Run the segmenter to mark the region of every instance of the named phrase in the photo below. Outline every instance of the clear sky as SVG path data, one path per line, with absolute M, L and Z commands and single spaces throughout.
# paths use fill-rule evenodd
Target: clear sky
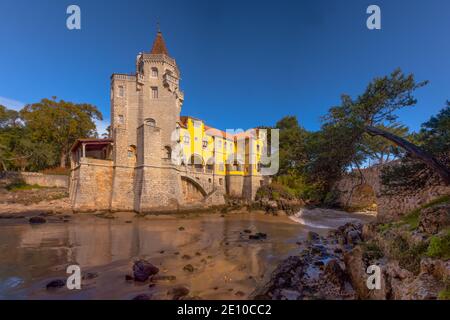
M 338 104 L 342 92 L 354 95 L 361 92 L 373 77 L 387 74 L 397 67 L 415 74 L 418 80 L 430 80 L 430 84 L 418 92 L 418 105 L 401 113 L 401 120 L 415 130 L 426 120 L 441 109 L 450 95 L 450 0 L 398 0 L 380 1 L 351 0 L 267 1 L 245 0 L 154 0 L 150 1 L 56 0 L 0 0 L 0 103 L 14 108 L 52 96 L 71 101 L 92 103 L 98 106 L 109 124 L 109 80 L 112 73 L 133 73 L 136 54 L 141 51 L 149 51 L 155 36 L 158 17 L 170 53 L 177 61 L 182 73 L 182 89 L 186 95 L 182 113 L 204 119 L 210 125 L 223 129 L 239 128 L 246 129 L 259 125 L 270 125 L 286 115 L 296 115 L 303 126 L 311 130 L 319 129 L 321 116 L 332 106 Z M 66 9 L 71 3 L 81 6 L 82 30 L 71 31 L 66 28 Z M 382 15 L 382 30 L 371 31 L 366 28 L 366 9 L 371 4 L 380 5 Z

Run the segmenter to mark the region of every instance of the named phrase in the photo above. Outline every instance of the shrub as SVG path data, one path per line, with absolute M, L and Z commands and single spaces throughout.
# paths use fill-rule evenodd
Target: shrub
M 394 240 L 392 246 L 392 252 L 393 258 L 398 259 L 400 267 L 408 270 L 416 274 L 418 274 L 420 270 L 420 263 L 421 259 L 425 256 L 428 246 L 428 242 L 418 243 L 420 244 L 410 246 L 407 240 L 400 236 L 397 236 Z
M 431 237 L 427 252 L 428 257 L 439 258 L 446 260 L 450 259 L 450 230 L 449 228 L 444 235 L 438 235 Z

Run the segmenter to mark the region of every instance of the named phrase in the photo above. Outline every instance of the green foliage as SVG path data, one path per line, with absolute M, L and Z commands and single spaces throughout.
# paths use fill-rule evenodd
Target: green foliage
M 382 184 L 386 186 L 387 193 L 397 194 L 401 192 L 406 192 L 441 183 L 439 176 L 432 171 L 423 163 L 408 154 L 402 156 L 401 162 L 397 165 L 384 168 L 382 172 Z M 423 123 L 419 133 L 411 135 L 410 139 L 421 148 L 434 155 L 437 160 L 447 167 L 450 167 L 450 102 L 447 100 L 446 107 L 439 112 L 438 115 L 431 117 L 429 121 Z
M 431 237 L 427 252 L 428 257 L 439 258 L 446 260 L 450 259 L 450 230 L 448 230 L 442 235 L 436 235 L 432 237 Z
M 420 219 L 420 213 L 421 209 L 417 209 L 415 210 L 403 217 L 399 223 L 399 225 L 408 225 L 410 230 L 414 230 L 418 228 Z
M 416 274 L 418 274 L 420 270 L 420 262 L 427 252 L 428 244 L 427 242 L 423 242 L 416 245 L 410 245 L 406 239 L 399 235 L 393 240 L 392 246 L 392 250 L 391 250 L 393 257 L 399 261 L 399 265 L 403 268 L 408 270 Z
M 25 190 L 39 189 L 44 188 L 36 184 L 30 185 L 27 184 L 23 182 L 16 182 L 11 184 L 10 184 L 7 186 L 6 187 L 7 190 L 13 192 Z
M 362 244 L 363 254 L 364 259 L 366 259 L 370 261 L 381 259 L 384 255 L 383 251 L 381 249 L 378 245 L 378 244 L 372 241 L 373 242 L 369 242 Z
M 79 138 L 93 137 L 97 135 L 94 120 L 103 118 L 96 107 L 88 104 L 76 104 L 71 102 L 42 99 L 39 103 L 28 105 L 19 112 L 10 110 L 0 105 L 0 170 L 5 170 L 37 171 L 54 167 L 58 164 L 65 166 L 71 145 Z
M 88 104 L 77 104 L 62 100 L 58 101 L 43 98 L 40 102 L 26 106 L 25 108 L 21 110 L 20 114 L 27 127 L 30 132 L 31 141 L 41 141 L 53 145 L 60 158 L 60 166 L 64 168 L 71 145 L 78 139 L 88 137 L 97 136 L 94 120 L 102 120 L 102 116 L 99 110 L 95 106 Z
M 439 292 L 438 296 L 438 300 L 450 300 L 450 285 L 448 284 L 446 284 L 446 288 L 443 290 Z

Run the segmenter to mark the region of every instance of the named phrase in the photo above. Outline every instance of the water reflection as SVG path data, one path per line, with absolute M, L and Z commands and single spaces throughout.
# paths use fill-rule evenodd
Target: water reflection
M 305 233 L 305 228 L 286 219 L 249 214 L 243 215 L 231 215 L 224 218 L 217 215 L 207 215 L 194 218 L 179 218 L 167 217 L 103 219 L 91 216 L 78 216 L 69 223 L 56 223 L 34 226 L 26 225 L 0 226 L 0 298 L 127 298 L 133 293 L 149 289 L 127 285 L 123 280 L 125 274 L 130 272 L 133 259 L 137 257 L 144 257 L 160 267 L 162 273 L 175 275 L 177 279 L 174 283 L 157 286 L 153 291 L 154 297 L 165 299 L 166 285 L 183 284 L 190 286 L 193 295 L 198 295 L 207 298 L 237 298 L 233 295 L 238 289 L 249 295 L 257 283 L 274 268 L 275 264 L 295 248 L 295 241 Z M 44 288 L 47 280 L 56 277 L 64 277 L 66 267 L 71 264 L 79 264 L 83 271 L 94 270 L 100 274 L 96 284 L 81 292 L 69 292 L 64 288 L 60 296 L 50 295 Z M 266 232 L 270 238 L 266 241 L 248 241 L 248 234 L 243 233 L 243 229 L 250 229 L 255 232 Z M 187 263 L 192 264 L 196 270 L 191 274 L 186 274 L 182 267 Z M 187 254 L 191 259 L 183 259 Z

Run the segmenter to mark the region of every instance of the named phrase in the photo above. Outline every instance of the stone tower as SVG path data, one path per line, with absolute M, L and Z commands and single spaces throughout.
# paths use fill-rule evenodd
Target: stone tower
M 111 127 L 115 144 L 113 158 L 114 164 L 113 183 L 111 201 L 111 210 L 134 210 L 138 212 L 153 211 L 161 209 L 178 209 L 181 197 L 181 179 L 176 167 L 171 163 L 171 151 L 176 141 L 172 141 L 172 136 L 176 129 L 179 121 L 181 108 L 183 101 L 183 94 L 179 89 L 180 72 L 174 59 L 170 57 L 161 32 L 159 30 L 150 52 L 137 54 L 136 63 L 136 71 L 135 75 L 113 74 L 111 81 Z

